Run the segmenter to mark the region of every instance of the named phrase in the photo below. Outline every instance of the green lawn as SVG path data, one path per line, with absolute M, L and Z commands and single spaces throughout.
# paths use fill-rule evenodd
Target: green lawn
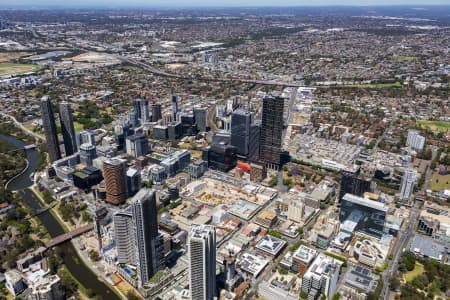
M 0 63 L 0 76 L 3 76 L 12 75 L 10 76 L 23 74 L 25 73 L 37 71 L 41 69 L 41 66 L 28 64 L 5 63 L 4 63 Z
M 432 121 L 422 120 L 418 120 L 417 123 L 420 127 L 426 128 L 435 131 L 433 130 L 439 131 L 446 132 L 450 130 L 450 122 L 442 121 Z
M 406 282 L 411 282 L 414 278 L 423 273 L 424 273 L 424 267 L 422 263 L 416 262 L 413 270 L 404 274 L 404 278 Z
M 397 82 L 393 83 L 389 83 L 371 84 L 360 84 L 350 85 L 346 85 L 343 87 L 356 88 L 366 88 L 373 89 L 392 88 L 401 88 L 402 86 L 400 82 Z
M 75 132 L 78 132 L 84 130 L 84 125 L 80 123 L 76 122 L 74 122 L 74 126 Z
M 411 62 L 417 59 L 414 57 L 408 56 L 394 55 L 387 57 L 391 60 L 394 60 L 404 62 Z
M 436 172 L 437 173 L 433 173 L 429 186 L 430 189 L 434 191 L 440 191 L 446 189 L 450 189 L 450 174 L 446 175 L 440 175 Z

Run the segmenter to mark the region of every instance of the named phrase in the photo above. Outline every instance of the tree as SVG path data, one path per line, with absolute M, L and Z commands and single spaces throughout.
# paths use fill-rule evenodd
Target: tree
M 300 299 L 307 299 L 308 296 L 306 292 L 302 290 L 300 293 Z
M 398 277 L 394 276 L 393 276 L 390 281 L 390 287 L 393 291 L 397 291 L 400 287 L 401 283 Z
M 127 292 L 126 297 L 129 300 L 141 300 L 141 298 L 134 293 L 134 292 L 130 290 L 130 291 Z
M 338 293 L 334 294 L 334 295 L 332 299 L 335 300 L 339 300 L 340 299 L 340 295 L 341 294 Z

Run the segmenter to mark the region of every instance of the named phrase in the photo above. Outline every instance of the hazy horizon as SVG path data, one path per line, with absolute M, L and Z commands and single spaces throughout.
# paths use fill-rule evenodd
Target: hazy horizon
M 379 1 L 375 0 L 365 0 L 361 1 L 353 0 L 340 0 L 336 1 L 320 0 L 314 2 L 302 0 L 301 1 L 285 0 L 281 0 L 277 1 L 275 6 L 273 1 L 267 0 L 249 0 L 245 1 L 233 0 L 221 0 L 205 2 L 198 0 L 189 1 L 187 5 L 185 1 L 177 0 L 168 0 L 164 1 L 160 0 L 153 1 L 139 0 L 130 0 L 126 1 L 120 0 L 82 0 L 70 3 L 62 3 L 58 0 L 46 0 L 42 1 L 30 0 L 15 0 L 14 3 L 0 3 L 0 7 L 28 7 L 32 8 L 45 7 L 79 7 L 77 8 L 102 7 L 108 8 L 115 7 L 119 7 L 123 8 L 130 7 L 168 7 L 172 8 L 199 7 L 270 7 L 309 6 L 311 7 L 318 6 L 409 6 L 420 5 L 418 6 L 450 5 L 447 0 L 391 0 L 393 1 L 383 0 Z

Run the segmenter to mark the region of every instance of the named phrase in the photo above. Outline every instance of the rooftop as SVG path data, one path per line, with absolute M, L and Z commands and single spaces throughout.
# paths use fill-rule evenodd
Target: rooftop
M 273 256 L 277 256 L 286 244 L 286 241 L 283 240 L 270 235 L 266 235 L 257 243 L 256 248 L 261 250 Z

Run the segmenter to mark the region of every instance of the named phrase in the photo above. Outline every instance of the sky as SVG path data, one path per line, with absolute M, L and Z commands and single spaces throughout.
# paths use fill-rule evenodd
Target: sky
M 450 5 L 450 0 L 317 0 L 313 1 L 309 0 L 220 0 L 78 0 L 74 1 L 66 0 L 13 0 L 15 1 L 0 0 L 0 6 L 19 6 L 42 7 L 54 6 L 91 7 L 134 7 L 138 6 L 145 7 L 182 7 L 203 6 L 207 7 L 216 6 L 220 7 L 265 6 L 320 6 L 353 5 L 357 6 L 376 5 Z

